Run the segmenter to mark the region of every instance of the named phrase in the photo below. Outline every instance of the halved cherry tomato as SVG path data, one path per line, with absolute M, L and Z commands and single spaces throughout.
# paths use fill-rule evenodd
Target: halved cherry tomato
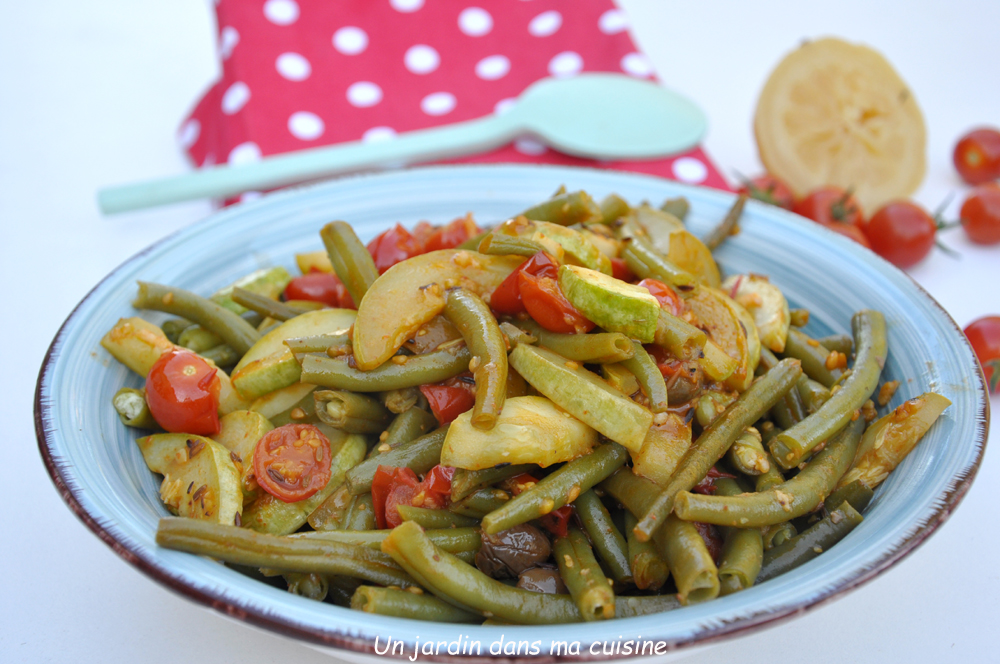
M 625 260 L 620 258 L 611 258 L 612 276 L 617 279 L 630 283 L 634 281 L 636 277 L 627 266 Z
M 675 316 L 680 316 L 687 309 L 686 305 L 677 293 L 671 288 L 665 284 L 656 280 L 647 278 L 640 281 L 637 285 L 646 289 L 656 298 L 659 303 L 661 308 Z
M 914 265 L 922 260 L 934 246 L 937 226 L 932 216 L 921 207 L 909 201 L 895 201 L 887 204 L 877 211 L 868 222 L 864 230 L 871 244 L 872 250 L 898 267 L 905 268 Z
M 465 217 L 459 218 L 433 232 L 424 242 L 424 249 L 428 252 L 436 250 L 456 247 L 472 237 L 478 235 L 481 231 L 470 214 Z
M 414 256 L 424 253 L 424 248 L 419 239 L 415 237 L 401 225 L 397 223 L 394 228 L 384 232 L 375 238 L 367 245 L 367 249 L 372 256 L 379 273 L 383 273 L 395 264 Z
M 987 316 L 974 321 L 967 326 L 964 331 L 983 369 L 990 392 L 1000 391 L 1000 316 Z
M 976 185 L 1000 178 L 1000 131 L 993 128 L 979 128 L 968 133 L 961 138 L 956 145 L 953 155 L 953 161 L 957 170 L 965 182 Z
M 514 315 L 526 312 L 520 291 L 518 277 L 521 272 L 526 272 L 533 275 L 549 277 L 555 279 L 558 274 L 558 265 L 554 259 L 544 252 L 538 252 L 522 264 L 518 269 L 513 271 L 492 293 L 490 299 L 490 307 L 497 313 L 509 315 Z
M 522 271 L 518 278 L 519 288 L 524 306 L 530 316 L 546 330 L 557 333 L 587 333 L 596 325 L 583 316 L 563 295 L 556 280 L 549 277 L 537 277 Z
M 310 424 L 295 423 L 278 427 L 265 434 L 258 442 L 254 452 L 253 463 L 256 482 L 268 493 L 285 502 L 297 502 L 308 498 L 325 486 L 331 477 L 331 457 L 330 442 L 318 428 Z
M 792 211 L 795 204 L 795 198 L 791 188 L 783 181 L 767 173 L 750 179 L 741 186 L 737 193 L 749 195 L 751 198 Z
M 960 210 L 961 223 L 969 239 L 975 243 L 987 245 L 1000 243 L 1000 186 L 994 183 L 990 183 L 974 188 L 964 202 Z
M 444 509 L 450 501 L 451 483 L 455 468 L 439 465 L 434 467 L 426 475 L 423 481 L 419 481 L 415 473 L 410 468 L 397 468 L 379 465 L 374 476 L 371 490 L 376 522 L 378 529 L 397 527 L 402 521 L 397 509 L 399 505 L 414 505 L 430 509 Z
M 335 274 L 318 271 L 313 272 L 293 278 L 286 287 L 284 293 L 284 300 L 304 300 L 320 302 L 324 303 L 331 307 L 336 307 L 356 309 L 352 299 L 346 288 Z
M 451 422 L 459 415 L 471 409 L 475 402 L 475 398 L 470 389 L 457 385 L 452 386 L 443 384 L 427 384 L 419 387 L 420 391 L 427 399 L 433 414 L 441 426 Z
M 159 425 L 169 432 L 203 435 L 213 435 L 219 432 L 220 425 L 218 416 L 219 396 L 221 386 L 216 368 L 208 364 L 203 358 L 188 350 L 176 348 L 162 354 L 150 369 L 146 379 L 146 401 L 154 418 Z
M 850 192 L 839 187 L 831 186 L 825 186 L 810 192 L 807 196 L 796 203 L 792 209 L 796 213 L 823 224 L 834 222 L 859 225 L 863 223 L 864 217 L 859 204 Z

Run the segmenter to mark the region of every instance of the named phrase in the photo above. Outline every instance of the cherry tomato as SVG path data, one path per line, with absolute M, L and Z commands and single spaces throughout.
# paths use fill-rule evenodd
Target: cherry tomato
M 287 285 L 284 294 L 284 300 L 304 300 L 321 302 L 331 307 L 356 308 L 346 288 L 335 274 L 317 271 L 293 278 Z
M 221 386 L 216 368 L 210 365 L 202 358 L 191 351 L 176 348 L 162 354 L 151 368 L 146 380 L 146 401 L 156 422 L 167 431 L 200 435 L 213 435 L 219 432 L 220 425 L 218 416 L 219 396 Z
M 634 281 L 636 277 L 627 266 L 627 265 L 624 259 L 616 258 L 611 258 L 612 272 L 612 276 L 617 279 L 630 283 Z
M 864 231 L 856 225 L 839 222 L 826 222 L 819 224 L 832 231 L 847 237 L 868 249 L 872 249 L 872 245 Z
M 744 183 L 737 193 L 748 195 L 754 199 L 792 211 L 795 204 L 795 197 L 790 187 L 783 181 L 773 176 L 766 174 L 752 178 Z
M 284 502 L 297 502 L 308 498 L 325 486 L 331 477 L 331 457 L 330 442 L 318 428 L 310 424 L 294 423 L 278 427 L 265 434 L 258 442 L 254 452 L 253 465 L 256 481 L 267 493 Z
M 520 272 L 518 279 L 519 288 L 524 306 L 530 316 L 540 325 L 548 331 L 559 333 L 586 333 L 594 327 L 594 323 L 585 318 L 563 295 L 556 280 L 549 277 L 531 275 L 526 272 Z
M 976 185 L 1000 178 L 1000 131 L 993 128 L 978 128 L 963 136 L 956 145 L 953 155 L 953 162 L 962 179 L 969 184 Z
M 1000 243 L 1000 186 L 992 183 L 976 187 L 966 199 L 961 208 L 960 214 L 962 226 L 970 240 L 976 243 L 987 245 Z
M 490 299 L 490 307 L 497 313 L 509 315 L 514 315 L 526 312 L 520 292 L 518 277 L 521 272 L 526 272 L 533 275 L 549 277 L 553 279 L 557 278 L 558 272 L 558 265 L 554 259 L 544 252 L 538 252 L 522 264 L 518 269 L 513 271 L 492 293 Z
M 859 204 L 850 192 L 839 187 L 827 186 L 812 191 L 807 196 L 796 203 L 792 209 L 796 213 L 818 222 L 825 224 L 831 222 L 861 225 L 864 218 Z
M 397 223 L 395 227 L 379 235 L 366 246 L 372 256 L 379 273 L 383 273 L 395 264 L 414 256 L 424 253 L 424 248 L 421 242 L 402 226 Z
M 557 537 L 566 537 L 568 533 L 569 522 L 573 512 L 573 505 L 566 505 L 539 518 L 539 523 Z
M 402 521 L 397 509 L 399 505 L 414 505 L 430 509 L 443 509 L 450 503 L 451 482 L 454 472 L 454 468 L 439 465 L 432 468 L 421 483 L 412 469 L 388 467 L 379 465 L 374 476 L 371 490 L 376 522 L 378 529 L 397 527 Z
M 868 222 L 865 228 L 872 250 L 898 267 L 905 268 L 914 265 L 922 260 L 934 246 L 937 224 L 930 214 L 921 207 L 909 201 L 895 201 L 887 204 L 875 213 Z
M 465 217 L 457 219 L 433 232 L 424 243 L 424 248 L 426 252 L 456 247 L 472 237 L 478 235 L 481 231 L 470 214 Z
M 451 422 L 459 415 L 473 407 L 475 398 L 471 391 L 461 386 L 451 386 L 440 384 L 429 384 L 420 386 L 420 391 L 427 399 L 433 414 L 441 426 Z
M 640 281 L 637 285 L 646 289 L 658 300 L 660 307 L 675 316 L 681 316 L 687 308 L 684 302 L 672 288 L 659 281 L 647 278 Z
M 990 392 L 1000 392 L 1000 316 L 993 315 L 981 318 L 974 321 L 965 328 L 964 332 L 975 352 L 983 369 Z

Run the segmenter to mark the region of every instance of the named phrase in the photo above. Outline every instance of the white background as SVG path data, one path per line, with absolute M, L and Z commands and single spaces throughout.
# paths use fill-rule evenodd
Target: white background
M 0 561 L 0 662 L 324 662 L 330 659 L 296 643 L 222 619 L 167 591 L 126 564 L 79 523 L 56 494 L 37 453 L 32 417 L 33 385 L 46 348 L 65 317 L 93 285 L 117 265 L 152 242 L 209 214 L 209 204 L 195 203 L 110 218 L 99 216 L 93 198 L 99 186 L 184 172 L 187 167 L 172 137 L 183 116 L 217 74 L 212 6 L 203 0 L 96 0 L 4 3 L 0 24 L 0 281 L 6 288 L 0 337 L 3 397 L 0 401 L 4 466 L 0 476 Z M 951 147 L 960 134 L 976 124 L 1000 125 L 1000 2 L 672 2 L 621 0 L 633 23 L 633 34 L 666 83 L 696 99 L 711 119 L 705 147 L 727 175 L 760 171 L 750 126 L 757 94 L 772 66 L 802 39 L 832 34 L 877 47 L 894 63 L 919 100 L 929 128 L 928 177 L 916 198 L 930 209 L 963 187 L 950 166 Z M 792 622 L 691 655 L 683 661 L 925 662 L 996 662 L 996 626 L 1000 613 L 1000 531 L 996 524 L 996 493 L 1000 483 L 997 450 L 988 450 L 978 478 L 958 511 L 926 544 L 886 574 L 852 594 Z M 944 237 L 963 257 L 957 261 L 937 252 L 910 272 L 963 326 L 978 316 L 1000 312 L 1000 247 L 978 248 L 965 242 L 959 230 Z

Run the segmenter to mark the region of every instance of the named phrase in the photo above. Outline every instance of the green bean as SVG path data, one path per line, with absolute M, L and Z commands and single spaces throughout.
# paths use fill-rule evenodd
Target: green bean
M 379 398 L 384 406 L 393 414 L 400 414 L 409 410 L 421 403 L 424 398 L 418 387 L 410 387 L 385 391 L 379 394 Z M 422 407 L 426 407 L 426 402 L 424 399 Z
M 601 221 L 604 217 L 601 208 L 585 190 L 557 195 L 526 210 L 520 214 L 531 220 L 550 222 L 565 226 Z
M 774 438 L 770 443 L 770 450 L 778 464 L 787 469 L 795 466 L 822 441 L 827 439 L 844 426 L 875 390 L 886 358 L 887 348 L 884 319 L 881 313 L 874 311 L 862 311 L 855 314 L 852 320 L 858 351 L 855 364 L 850 375 L 816 412 Z
M 413 521 L 426 529 L 436 529 L 453 528 L 477 526 L 479 522 L 476 518 L 464 516 L 447 510 L 422 508 L 409 505 L 401 504 L 397 506 L 399 514 L 403 521 Z
M 755 490 L 758 492 L 763 492 L 777 485 L 784 483 L 785 479 L 780 468 L 774 461 L 769 452 L 764 450 L 765 457 L 769 468 L 764 472 L 756 476 L 755 481 Z
M 506 380 L 508 369 L 506 345 L 499 327 L 488 306 L 474 293 L 459 287 L 447 289 L 447 302 L 443 313 L 459 331 L 473 357 L 469 365 L 475 379 L 476 393 L 471 422 L 474 427 L 486 430 L 493 429 L 504 404 L 506 393 Z
M 324 601 L 328 595 L 329 591 L 329 586 L 326 575 L 311 573 L 307 574 L 301 573 L 288 573 L 282 575 L 288 587 L 288 591 L 292 594 L 317 601 Z
M 556 539 L 553 545 L 553 554 L 559 568 L 560 574 L 580 612 L 585 621 L 601 620 L 615 618 L 615 597 L 611 585 L 598 564 L 583 532 L 574 527 L 569 529 L 567 536 Z
M 484 238 L 493 231 L 490 230 L 486 230 L 468 239 L 457 246 L 456 249 L 465 250 L 477 250 L 483 238 Z
M 682 519 L 744 528 L 769 526 L 793 519 L 811 512 L 821 505 L 850 466 L 864 427 L 864 419 L 858 418 L 830 440 L 826 447 L 793 478 L 762 492 L 729 497 L 720 495 L 705 495 L 683 492 L 676 495 L 675 512 Z
M 320 234 L 336 274 L 347 290 L 355 304 L 359 306 L 366 292 L 379 275 L 378 271 L 371 256 L 364 245 L 360 241 L 350 225 L 342 221 L 329 222 L 321 229 Z
M 352 366 L 346 358 L 332 358 L 310 354 L 299 356 L 302 366 L 301 381 L 325 387 L 360 392 L 377 392 L 410 387 L 443 381 L 467 370 L 472 355 L 466 346 L 462 345 L 417 356 L 400 356 L 408 358 L 402 364 L 390 361 L 370 371 L 362 371 Z
M 710 231 L 709 235 L 703 240 L 704 244 L 711 250 L 717 249 L 728 237 L 736 232 L 742 212 L 746 202 L 749 197 L 747 194 L 742 194 L 736 200 L 720 223 Z
M 275 299 L 246 290 L 235 286 L 232 291 L 232 298 L 234 302 L 266 317 L 281 321 L 286 321 L 310 310 L 302 307 L 286 304 Z
M 704 477 L 712 466 L 720 459 L 743 430 L 751 425 L 773 406 L 795 383 L 802 370 L 797 360 L 784 360 L 755 382 L 721 415 L 705 430 L 685 456 L 667 487 L 657 497 L 654 503 L 642 516 L 636 528 L 636 535 L 641 540 L 648 540 L 672 511 L 677 494 L 691 489 Z
M 425 588 L 441 599 L 457 607 L 484 615 L 519 624 L 542 624 L 578 622 L 581 618 L 575 603 L 570 596 L 536 593 L 508 586 L 487 576 L 474 567 L 463 563 L 452 555 L 435 546 L 416 523 L 405 522 L 392 531 L 383 543 L 382 550 L 390 554 L 401 567 L 408 572 Z
M 616 194 L 613 193 L 608 195 L 601 201 L 600 206 L 602 217 L 599 223 L 609 224 L 622 217 L 626 216 L 631 213 L 631 208 L 628 202 Z
M 686 358 L 704 347 L 707 341 L 707 336 L 703 331 L 666 311 L 661 310 L 658 321 L 654 339 L 654 343 L 665 348 L 678 358 Z
M 674 198 L 667 198 L 659 208 L 662 211 L 672 215 L 682 222 L 685 220 L 690 209 L 690 204 L 685 197 L 678 197 Z
M 193 325 L 191 321 L 181 318 L 173 318 L 165 321 L 159 326 L 169 340 L 174 344 L 178 343 L 179 336 L 184 330 Z
M 682 520 L 671 514 L 665 521 L 655 540 L 659 550 L 668 564 L 678 590 L 678 599 L 683 606 L 710 600 L 718 596 L 720 590 L 718 570 L 699 531 L 693 524 Z
M 698 398 L 695 408 L 695 417 L 699 424 L 704 428 L 710 425 L 732 402 L 736 398 L 727 393 L 712 391 L 705 391 Z
M 180 517 L 168 517 L 160 520 L 156 536 L 157 544 L 166 548 L 212 557 L 226 562 L 256 567 L 266 567 L 293 572 L 346 575 L 383 585 L 410 586 L 414 580 L 407 574 L 378 556 L 373 556 L 371 549 L 315 539 L 296 538 L 259 533 L 243 528 Z
M 146 402 L 144 390 L 124 387 L 118 390 L 112 399 L 112 404 L 121 421 L 125 426 L 146 429 L 153 429 L 159 427 Z
M 537 343 L 538 339 L 512 323 L 508 322 L 501 322 L 499 326 L 509 343 L 509 347 L 512 349 L 520 344 L 527 344 L 529 345 Z
M 820 344 L 795 328 L 790 328 L 784 351 L 784 356 L 799 359 L 802 363 L 804 374 L 828 388 L 832 387 L 841 376 L 843 372 L 839 369 L 827 369 L 826 364 L 830 351 Z
M 285 339 L 284 343 L 295 355 L 310 353 L 327 353 L 330 348 L 342 348 L 351 345 L 351 340 L 349 334 L 345 333 L 329 333 L 305 337 Z
M 534 487 L 519 494 L 501 508 L 484 516 L 482 526 L 486 533 L 493 534 L 547 514 L 572 502 L 583 492 L 602 481 L 627 461 L 628 453 L 624 447 L 614 443 L 597 446 L 590 454 L 570 461 L 538 482 Z
M 342 484 L 327 497 L 307 518 L 310 527 L 317 531 L 330 531 L 343 529 L 346 514 L 355 497 L 349 492 L 346 484 Z
M 236 364 L 240 358 L 234 349 L 227 344 L 220 344 L 199 353 L 203 358 L 212 362 L 219 367 L 228 367 Z
M 291 423 L 316 423 L 320 421 L 316 413 L 316 406 L 313 394 L 314 390 L 310 390 L 297 402 L 290 407 L 279 413 L 268 418 L 272 425 L 276 427 Z
M 831 351 L 835 350 L 845 355 L 850 356 L 853 352 L 854 344 L 853 339 L 850 335 L 842 334 L 835 334 L 816 339 L 822 346 Z
M 515 348 L 510 355 L 510 363 L 525 379 L 529 384 L 564 410 L 602 434 L 632 450 L 638 452 L 653 419 L 652 413 L 619 392 L 591 372 L 551 351 L 531 346 L 522 345 Z
M 456 468 L 451 483 L 451 501 L 458 501 L 480 489 L 488 487 L 501 481 L 530 471 L 535 468 L 534 464 L 508 464 L 474 471 Z
M 828 512 L 832 511 L 843 502 L 846 501 L 859 512 L 863 512 L 867 507 L 874 496 L 874 491 L 863 480 L 857 479 L 846 485 L 835 490 L 825 499 L 824 504 Z
M 789 315 L 790 325 L 800 328 L 804 327 L 809 323 L 810 313 L 808 309 L 798 308 L 789 309 Z
M 447 432 L 447 425 L 409 442 L 402 444 L 383 453 L 363 461 L 350 470 L 345 477 L 351 494 L 358 495 L 370 491 L 375 473 L 379 465 L 398 468 L 406 467 L 418 474 L 426 473 L 439 462 L 441 449 Z
M 621 365 L 635 375 L 639 385 L 649 401 L 650 410 L 655 413 L 665 412 L 668 407 L 668 398 L 667 387 L 663 375 L 656 363 L 649 355 L 638 341 L 631 340 L 633 351 L 632 357 L 621 361 Z
M 629 564 L 627 542 L 612 521 L 610 514 L 594 491 L 590 490 L 581 493 L 574 503 L 577 514 L 591 541 L 604 567 L 615 581 L 621 583 L 632 583 L 632 574 Z
M 669 569 L 666 562 L 657 550 L 653 542 L 641 542 L 635 537 L 633 529 L 637 522 L 636 518 L 631 512 L 625 510 L 625 530 L 627 534 L 627 550 L 634 583 L 640 590 L 657 590 L 665 584 L 669 576 Z
M 765 552 L 776 546 L 779 546 L 797 535 L 797 529 L 790 521 L 765 527 L 761 530 L 763 538 Z
M 372 397 L 347 391 L 317 390 L 312 393 L 315 404 L 315 411 L 320 421 L 338 429 L 351 433 L 369 434 L 382 432 L 390 422 L 391 414 L 378 400 Z
M 238 315 L 211 301 L 188 291 L 152 283 L 139 281 L 138 294 L 132 305 L 139 309 L 151 309 L 186 318 L 215 333 L 241 355 L 245 354 L 254 343 L 260 338 L 260 334 L 248 323 Z
M 771 549 L 765 553 L 763 563 L 758 581 L 762 582 L 791 570 L 811 560 L 834 545 L 843 538 L 861 522 L 864 518 L 846 501 L 823 519 L 800 534 Z
M 376 528 L 376 521 L 372 497 L 370 493 L 366 493 L 352 497 L 341 523 L 343 531 L 370 531 Z
M 430 540 L 437 546 L 450 553 L 477 552 L 481 546 L 481 537 L 478 528 L 466 527 L 459 528 L 429 529 L 424 532 Z M 391 531 L 387 530 L 369 530 L 363 531 L 343 530 L 315 531 L 298 533 L 291 537 L 295 538 L 315 539 L 349 545 L 363 546 L 380 551 L 382 542 L 386 539 Z
M 569 360 L 588 363 L 607 364 L 621 362 L 634 356 L 632 341 L 622 333 L 563 334 L 547 331 L 532 320 L 517 321 L 518 326 L 536 339 L 539 346 L 543 346 Z
M 761 425 L 762 437 L 762 442 L 766 448 L 767 448 L 771 440 L 784 431 L 780 427 L 776 427 L 773 423 L 774 422 L 766 421 Z M 772 466 L 777 468 L 777 464 L 773 463 L 773 459 L 769 457 Z M 770 424 L 770 427 L 765 426 Z
M 455 514 L 480 519 L 493 512 L 505 506 L 511 499 L 509 493 L 498 488 L 488 487 L 476 491 L 461 500 L 451 503 L 448 509 Z
M 675 595 L 635 596 L 616 596 L 616 618 L 626 618 L 647 615 L 664 612 L 676 609 L 682 606 Z
M 724 541 L 719 567 L 720 595 L 728 595 L 750 587 L 754 584 L 761 567 L 764 549 L 764 544 L 761 530 L 756 528 L 724 528 L 723 533 Z M 724 478 L 715 480 L 716 495 L 727 496 L 734 496 L 742 493 L 742 489 L 735 480 Z
M 638 276 L 642 278 L 650 277 L 659 280 L 683 293 L 692 291 L 699 286 L 698 278 L 693 274 L 677 266 L 655 249 L 649 241 L 644 238 L 637 236 L 622 238 L 622 255 L 628 267 Z
M 767 472 L 771 468 L 767 453 L 764 449 L 761 440 L 761 436 L 757 430 L 752 427 L 748 427 L 729 448 L 725 457 L 731 466 L 741 473 L 755 477 Z
M 797 387 L 800 399 L 804 407 L 807 414 L 811 414 L 817 411 L 830 397 L 830 390 L 818 382 L 804 376 L 797 382 Z
M 177 341 L 178 345 L 198 353 L 202 352 L 224 343 L 220 336 L 200 325 L 195 324 L 188 327 L 179 334 Z
M 630 396 L 641 391 L 636 376 L 619 364 L 603 364 L 601 367 L 601 375 L 607 383 L 623 394 Z
M 380 438 L 381 443 L 372 449 L 379 451 L 387 451 L 416 439 L 437 428 L 437 419 L 431 414 L 420 408 L 412 408 L 397 415 L 386 430 L 384 436 Z
M 599 488 L 619 502 L 627 511 L 636 516 L 642 515 L 652 506 L 662 489 L 659 485 L 649 479 L 637 476 L 629 467 L 619 469 L 599 484 Z M 645 543 L 649 541 L 638 539 L 636 540 Z M 635 532 L 634 525 L 631 531 L 634 536 Z
M 528 237 L 513 236 L 502 233 L 492 232 L 485 235 L 480 242 L 477 249 L 479 253 L 490 255 L 517 255 L 529 257 L 534 255 L 540 251 L 546 251 L 546 246 Z
M 353 595 L 351 601 L 351 608 L 369 613 L 394 617 L 441 622 L 479 624 L 482 620 L 481 615 L 460 609 L 432 595 L 411 592 L 406 590 L 368 586 L 360 586 Z

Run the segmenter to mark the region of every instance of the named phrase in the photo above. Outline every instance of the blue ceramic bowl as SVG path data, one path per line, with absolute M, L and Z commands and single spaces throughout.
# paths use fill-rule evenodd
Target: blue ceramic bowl
M 938 391 L 953 403 L 920 444 L 879 489 L 863 523 L 838 545 L 796 570 L 738 594 L 664 614 L 608 622 L 546 627 L 463 627 L 374 616 L 304 599 L 255 581 L 205 558 L 158 548 L 154 540 L 157 520 L 167 514 L 158 497 L 158 478 L 148 471 L 132 438 L 110 407 L 111 396 L 123 385 L 138 386 L 142 382 L 100 348 L 99 339 L 120 317 L 136 314 L 130 306 L 137 279 L 169 284 L 207 294 L 264 265 L 294 266 L 294 253 L 322 248 L 317 231 L 334 218 L 349 221 L 364 241 L 398 221 L 410 226 L 423 219 L 442 224 L 471 210 L 482 224 L 503 219 L 551 195 L 559 185 L 586 190 L 598 198 L 615 191 L 633 203 L 681 195 L 691 200 L 690 229 L 703 236 L 732 204 L 732 194 L 685 186 L 652 177 L 583 169 L 513 166 L 425 168 L 350 178 L 278 194 L 226 210 L 165 239 L 126 262 L 97 285 L 68 317 L 46 356 L 37 387 L 35 413 L 40 450 L 56 486 L 72 510 L 124 559 L 166 586 L 224 614 L 318 645 L 332 647 L 344 656 L 373 652 L 376 636 L 404 641 L 410 654 L 414 641 L 452 641 L 460 634 L 487 647 L 503 633 L 507 641 L 541 641 L 540 654 L 547 657 L 551 638 L 581 645 L 580 658 L 586 658 L 589 644 L 641 638 L 664 643 L 660 652 L 745 632 L 798 614 L 870 580 L 909 553 L 942 524 L 968 490 L 982 457 L 988 425 L 988 401 L 976 359 L 962 332 L 939 305 L 902 272 L 854 243 L 779 209 L 751 202 L 745 210 L 741 233 L 727 241 L 717 255 L 724 273 L 753 271 L 769 275 L 793 306 L 810 309 L 809 333 L 849 333 L 852 312 L 868 307 L 883 311 L 887 319 L 890 351 L 884 377 L 902 382 L 891 406 L 928 390 Z M 425 659 L 454 659 L 443 652 Z

